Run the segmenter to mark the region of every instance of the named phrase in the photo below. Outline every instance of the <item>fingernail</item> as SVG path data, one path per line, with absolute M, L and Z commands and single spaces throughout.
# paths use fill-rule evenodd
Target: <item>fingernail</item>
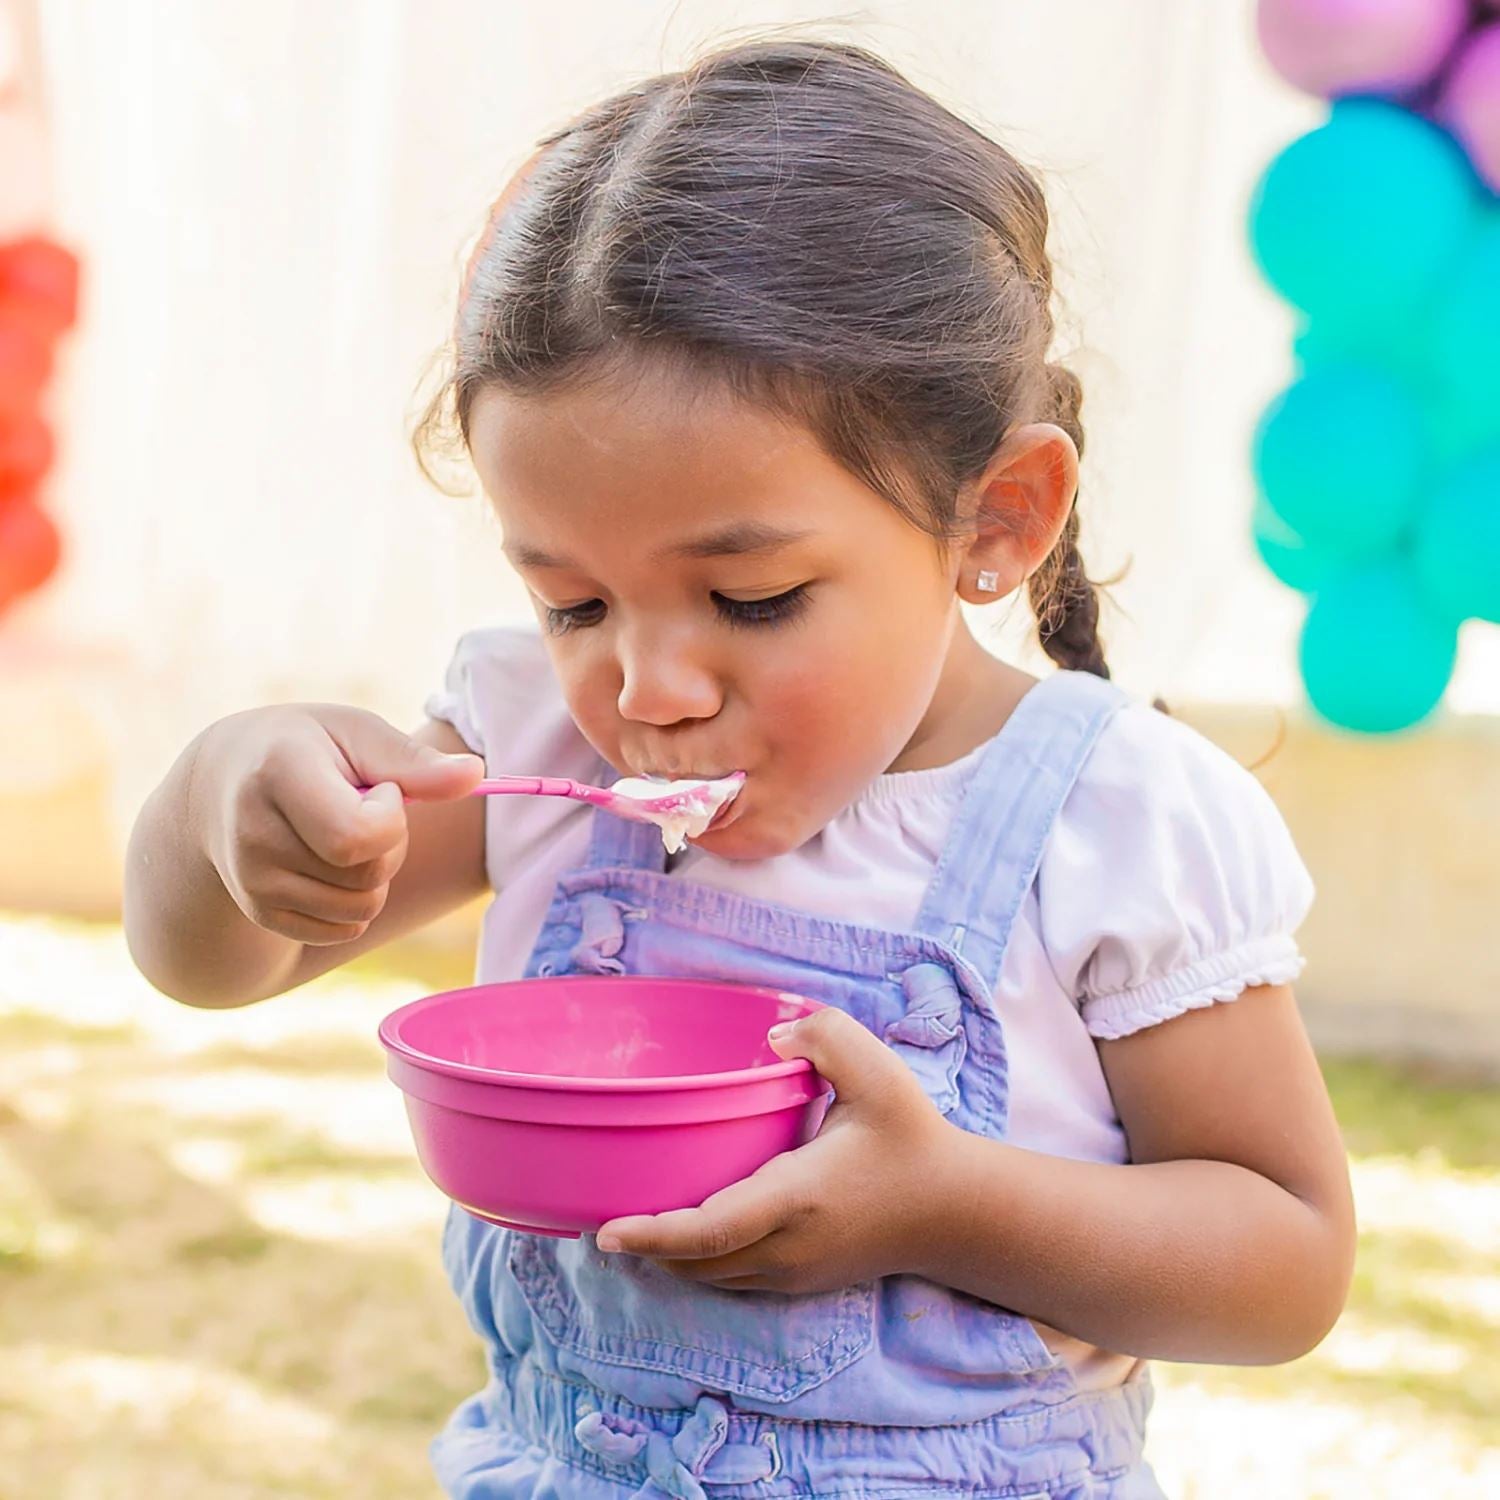
M 610 1253 L 617 1253 L 622 1249 L 621 1241 L 613 1235 L 600 1235 L 597 1240 L 598 1249 Z
M 797 1023 L 794 1022 L 785 1022 L 774 1025 L 768 1032 L 768 1037 L 774 1039 L 780 1039 L 792 1031 Z

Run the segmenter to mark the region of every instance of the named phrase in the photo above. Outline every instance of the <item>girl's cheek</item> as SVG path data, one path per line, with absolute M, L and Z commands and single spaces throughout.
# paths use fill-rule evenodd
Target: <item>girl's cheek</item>
M 578 692 L 580 704 L 592 723 L 600 727 L 614 723 L 617 717 L 619 702 L 618 692 L 605 675 L 596 673 L 581 679 Z

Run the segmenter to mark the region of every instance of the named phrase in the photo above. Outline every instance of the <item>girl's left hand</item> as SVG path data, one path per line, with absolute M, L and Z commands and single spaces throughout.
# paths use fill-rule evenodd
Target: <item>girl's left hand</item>
M 598 1248 L 646 1256 L 678 1276 L 728 1289 L 805 1293 L 839 1289 L 884 1275 L 920 1272 L 932 1247 L 933 1226 L 958 1129 L 944 1119 L 900 1057 L 850 1015 L 830 1006 L 770 1035 L 771 1045 L 782 1058 L 807 1057 L 837 1095 L 815 1140 L 774 1158 L 750 1177 L 711 1196 L 698 1208 L 611 1220 L 598 1233 Z

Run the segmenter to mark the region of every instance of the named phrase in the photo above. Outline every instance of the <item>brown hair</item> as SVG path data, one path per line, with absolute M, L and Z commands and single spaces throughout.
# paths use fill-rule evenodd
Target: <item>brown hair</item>
M 419 456 L 454 419 L 465 443 L 474 397 L 492 383 L 520 393 L 624 377 L 645 358 L 685 364 L 759 405 L 805 424 L 834 458 L 933 536 L 952 534 L 959 489 L 981 473 L 1011 426 L 1036 419 L 1057 422 L 1082 449 L 1081 387 L 1070 371 L 1046 361 L 1053 336 L 1047 209 L 1039 182 L 1003 148 L 945 108 L 877 56 L 853 44 L 781 39 L 736 43 L 608 98 L 545 138 L 496 206 L 468 267 L 455 326 L 450 373 L 416 430 Z M 1109 676 L 1097 634 L 1098 597 L 1082 566 L 1075 507 L 1057 546 L 1028 584 L 1044 648 L 1059 665 Z

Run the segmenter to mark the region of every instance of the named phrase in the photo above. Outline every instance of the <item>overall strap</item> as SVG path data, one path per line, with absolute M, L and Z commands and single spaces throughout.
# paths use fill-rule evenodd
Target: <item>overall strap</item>
M 984 752 L 962 800 L 922 904 L 916 929 L 947 943 L 971 963 L 992 991 L 997 981 L 1013 921 L 1033 883 L 1053 823 L 1103 729 L 1128 699 L 1121 689 L 1092 674 L 1062 670 L 1031 688 Z

